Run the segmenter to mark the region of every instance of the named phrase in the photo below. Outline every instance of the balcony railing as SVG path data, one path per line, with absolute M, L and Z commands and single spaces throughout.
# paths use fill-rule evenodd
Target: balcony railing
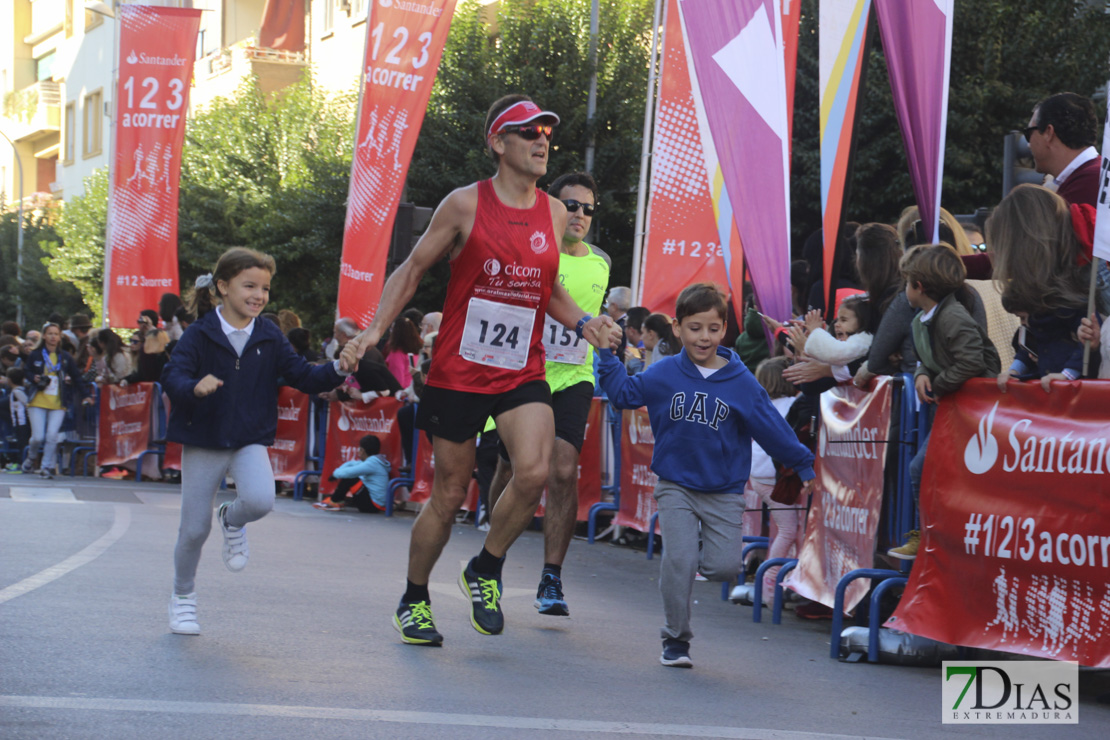
M 51 81 L 39 81 L 25 88 L 10 92 L 4 96 L 3 117 L 9 120 L 15 129 L 15 139 L 25 139 L 49 133 L 55 133 L 60 130 L 61 88 L 59 83 Z

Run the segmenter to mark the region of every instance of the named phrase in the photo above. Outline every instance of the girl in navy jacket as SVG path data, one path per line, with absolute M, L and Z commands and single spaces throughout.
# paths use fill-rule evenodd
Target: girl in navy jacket
M 278 379 L 308 394 L 330 391 L 343 381 L 337 363 L 311 367 L 298 355 L 275 324 L 258 318 L 268 302 L 270 283 L 276 269 L 272 256 L 237 246 L 221 255 L 213 274 L 198 278 L 192 310 L 200 318 L 184 332 L 162 374 L 161 382 L 172 403 L 167 439 L 183 444 L 181 521 L 175 553 L 175 582 L 169 608 L 170 629 L 176 634 L 200 634 L 196 613 L 195 575 L 202 547 L 210 532 L 214 499 L 221 481 L 229 471 L 236 481 L 237 499 L 221 505 L 217 513 L 223 535 L 223 562 L 233 573 L 246 567 L 249 555 L 244 526 L 267 515 L 274 503 L 274 479 L 266 448 L 273 443 L 276 431 Z

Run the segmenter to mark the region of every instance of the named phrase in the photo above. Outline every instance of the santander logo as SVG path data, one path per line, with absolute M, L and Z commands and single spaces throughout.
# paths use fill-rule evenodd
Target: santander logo
M 987 416 L 980 421 L 977 434 L 970 438 L 964 452 L 964 459 L 965 465 L 970 472 L 977 475 L 985 474 L 993 467 L 998 457 L 999 450 L 997 442 L 992 434 L 994 419 L 999 405 L 997 401 Z

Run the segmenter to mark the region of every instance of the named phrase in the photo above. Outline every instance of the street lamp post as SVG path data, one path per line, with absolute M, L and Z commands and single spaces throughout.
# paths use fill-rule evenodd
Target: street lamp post
M 4 133 L 0 130 L 0 134 L 12 146 L 19 176 L 18 224 L 17 239 L 17 272 L 16 279 L 18 287 L 16 309 L 16 320 L 22 327 L 23 321 L 22 271 L 24 230 L 23 211 L 24 183 L 21 156 L 14 142 Z

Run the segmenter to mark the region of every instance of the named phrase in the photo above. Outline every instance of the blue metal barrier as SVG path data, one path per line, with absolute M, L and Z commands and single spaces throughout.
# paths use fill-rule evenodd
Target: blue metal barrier
M 897 576 L 892 576 L 885 579 L 874 588 L 871 597 L 868 626 L 869 632 L 868 655 L 868 662 L 878 663 L 879 643 L 879 631 L 882 627 L 879 622 L 881 597 L 891 588 L 901 585 L 905 585 L 908 581 L 907 577 Z
M 79 452 L 84 455 L 84 475 L 88 475 L 87 469 L 88 457 L 96 453 L 96 444 L 99 431 L 98 426 L 100 398 L 100 389 L 98 385 L 93 384 L 93 404 L 84 406 L 85 417 L 84 422 L 92 430 L 86 429 L 86 433 L 82 440 L 92 442 L 92 446 L 79 444 L 70 451 L 70 477 L 76 477 Z M 92 435 L 86 434 L 90 430 Z
M 781 557 L 779 558 L 769 558 L 762 563 L 756 571 L 752 594 L 753 602 L 753 621 L 759 623 L 762 618 L 762 596 L 763 582 L 766 572 L 771 568 L 776 566 L 797 565 L 797 559 L 791 558 Z
M 742 550 L 742 568 L 741 573 L 735 581 L 735 583 L 742 583 L 741 575 L 745 572 L 743 562 L 746 558 L 749 552 L 755 549 L 765 549 L 769 547 L 769 537 L 754 535 L 742 536 L 742 543 L 758 545 L 762 547 L 744 547 Z M 731 589 L 734 584 L 733 579 L 722 583 L 721 601 L 728 601 Z
M 593 545 L 596 532 L 596 519 L 598 514 L 607 511 L 619 511 L 620 497 L 621 453 L 621 433 L 622 417 L 621 412 L 610 405 L 608 408 L 610 429 L 613 441 L 614 461 L 612 472 L 612 485 L 602 487 L 602 491 L 612 493 L 613 502 L 599 502 L 592 505 L 589 511 L 587 521 L 587 542 Z
M 791 562 L 783 566 L 776 576 L 776 582 L 772 618 L 772 623 L 777 625 L 781 623 L 782 611 L 785 599 L 785 592 L 782 584 L 786 575 L 798 566 L 798 560 L 794 558 Z
M 840 637 L 843 629 L 844 605 L 846 590 L 852 581 L 862 578 L 868 578 L 872 580 L 884 580 L 890 578 L 900 578 L 901 574 L 897 571 L 885 569 L 865 568 L 851 571 L 839 580 L 835 593 L 832 621 L 830 656 L 834 659 L 838 658 Z
M 319 478 L 322 470 L 325 450 L 328 418 L 328 403 L 317 397 L 313 397 L 311 401 L 314 426 L 314 448 L 315 454 L 306 456 L 305 465 L 315 464 L 315 468 L 307 468 L 297 473 L 294 479 L 294 491 L 293 500 L 298 501 L 303 499 L 306 478 L 314 476 Z
M 136 464 L 135 481 L 141 481 L 144 458 L 149 454 L 154 454 L 159 461 L 164 461 L 166 445 L 167 422 L 165 404 L 162 398 L 162 390 L 160 383 L 154 382 L 152 386 L 152 403 L 156 410 L 156 434 L 149 444 L 148 448 L 139 455 Z M 161 476 L 161 466 L 159 462 L 159 476 Z
M 419 453 L 420 438 L 424 432 L 414 427 L 410 461 L 410 472 L 408 476 L 398 477 L 390 481 L 387 491 L 385 517 L 391 517 L 393 513 L 395 491 L 403 487 L 407 487 L 411 490 L 414 485 Z M 414 412 L 418 410 L 418 405 L 414 403 Z M 477 525 L 477 514 L 474 519 Z

